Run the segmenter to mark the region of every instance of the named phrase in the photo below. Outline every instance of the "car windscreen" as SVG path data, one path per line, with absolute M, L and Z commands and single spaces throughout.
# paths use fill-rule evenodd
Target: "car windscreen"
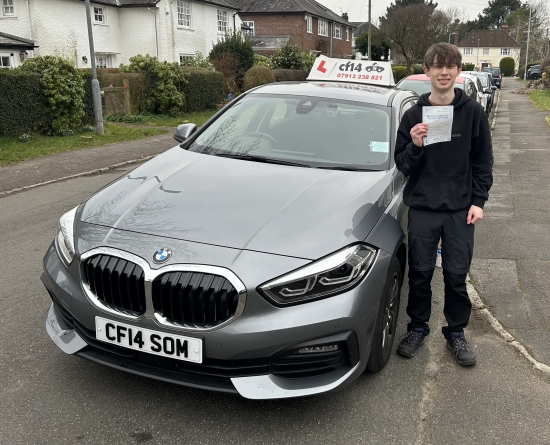
M 411 90 L 415 92 L 419 95 L 431 92 L 431 83 L 429 79 L 425 80 L 410 80 L 404 79 L 395 86 L 401 89 Z M 463 84 L 455 83 L 454 87 L 456 88 L 463 89 Z
M 241 157 L 248 160 L 260 159 L 277 160 L 310 167 L 343 169 L 347 167 L 368 170 L 384 170 L 389 168 L 391 123 L 389 107 L 379 106 L 358 102 L 328 98 L 304 96 L 270 95 L 256 93 L 247 95 L 236 102 L 193 140 L 187 150 L 218 156 Z

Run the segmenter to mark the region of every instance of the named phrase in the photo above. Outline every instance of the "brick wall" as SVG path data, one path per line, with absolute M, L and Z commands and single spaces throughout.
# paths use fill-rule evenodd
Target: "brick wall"
M 302 51 L 314 50 L 321 51 L 322 54 L 329 55 L 330 49 L 330 23 L 329 26 L 329 36 L 320 36 L 317 34 L 318 30 L 318 19 L 313 16 L 312 25 L 312 33 L 307 33 L 307 23 L 304 14 L 258 15 L 260 14 L 239 13 L 240 17 L 242 21 L 254 21 L 254 32 L 256 36 L 290 36 L 294 42 L 299 46 Z M 342 24 L 342 39 L 332 39 L 333 50 L 332 53 L 333 57 L 338 58 L 352 54 L 351 35 L 351 28 L 349 35 L 350 40 L 346 41 L 345 27 Z

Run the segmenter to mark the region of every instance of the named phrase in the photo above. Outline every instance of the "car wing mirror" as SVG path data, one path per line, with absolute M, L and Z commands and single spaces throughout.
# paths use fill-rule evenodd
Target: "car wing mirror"
M 174 133 L 173 138 L 180 143 L 184 141 L 188 138 L 195 132 L 197 128 L 196 124 L 192 123 L 187 123 L 189 124 L 182 124 L 177 127 Z
M 496 90 L 497 88 L 497 86 L 496 85 L 492 85 L 491 88 L 492 90 Z

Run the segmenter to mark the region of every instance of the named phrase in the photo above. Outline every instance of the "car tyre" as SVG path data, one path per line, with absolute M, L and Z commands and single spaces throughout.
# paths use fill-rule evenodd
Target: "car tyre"
M 536 74 L 532 74 L 528 77 L 532 80 L 538 80 L 540 77 L 540 75 L 535 73 Z
M 401 265 L 398 258 L 393 258 L 386 282 L 383 297 L 378 312 L 374 331 L 374 335 L 370 354 L 366 369 L 368 372 L 375 373 L 380 371 L 387 363 L 391 355 L 396 332 L 398 314 L 399 310 L 402 281 L 402 272 Z

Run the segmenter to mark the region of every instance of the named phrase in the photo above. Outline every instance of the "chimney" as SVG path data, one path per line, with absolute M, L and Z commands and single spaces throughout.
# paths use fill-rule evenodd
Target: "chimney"
M 508 34 L 509 28 L 508 23 L 507 25 L 506 23 L 502 25 L 501 28 L 502 30 Z
M 349 21 L 348 15 L 347 12 L 343 12 L 345 13 L 342 13 L 342 17 L 345 21 Z
M 456 25 L 455 26 L 454 43 L 455 46 L 458 46 L 459 40 L 459 32 L 460 28 L 458 24 Z

